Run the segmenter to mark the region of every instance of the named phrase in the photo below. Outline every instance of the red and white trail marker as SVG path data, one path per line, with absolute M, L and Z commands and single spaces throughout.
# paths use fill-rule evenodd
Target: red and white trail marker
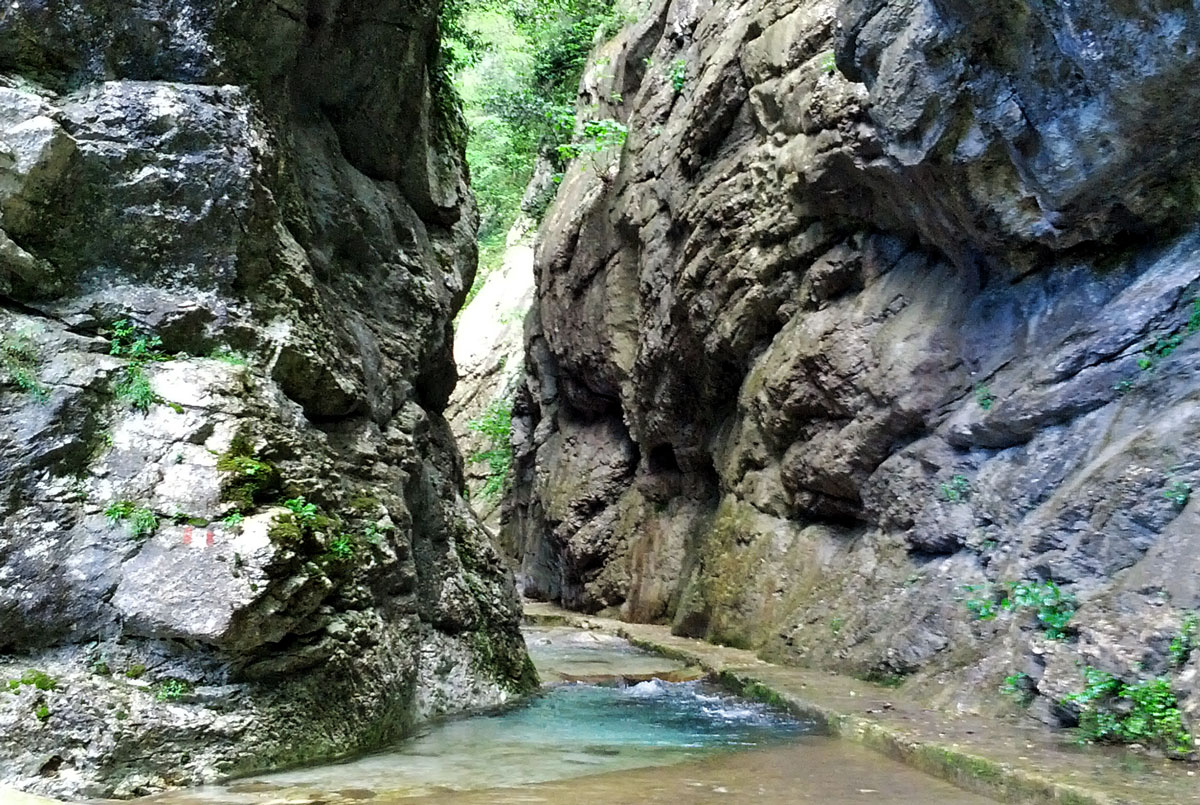
M 215 536 L 213 528 L 210 527 L 205 530 L 205 535 L 203 541 L 199 540 L 195 535 L 195 530 L 193 525 L 186 525 L 183 530 L 183 537 L 182 541 L 183 545 L 188 547 L 205 548 L 214 546 L 215 542 Z

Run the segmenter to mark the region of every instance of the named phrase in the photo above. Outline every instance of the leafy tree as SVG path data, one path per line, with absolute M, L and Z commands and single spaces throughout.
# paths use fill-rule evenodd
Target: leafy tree
M 540 153 L 563 165 L 565 155 L 558 147 L 570 143 L 576 128 L 574 104 L 584 66 L 597 36 L 613 36 L 624 21 L 613 0 L 445 0 L 441 21 L 444 61 L 454 75 L 470 134 L 467 147 L 467 159 L 480 213 L 480 268 L 475 291 L 489 272 L 500 264 L 508 231 L 522 211 L 522 200 Z M 542 211 L 532 206 L 524 211 L 537 217 Z

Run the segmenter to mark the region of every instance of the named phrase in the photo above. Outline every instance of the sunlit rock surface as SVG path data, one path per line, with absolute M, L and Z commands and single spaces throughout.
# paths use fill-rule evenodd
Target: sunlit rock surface
M 459 314 L 455 324 L 454 355 L 460 378 L 445 412 L 465 461 L 464 470 L 472 507 L 489 527 L 499 530 L 502 498 L 508 476 L 500 471 L 495 472 L 484 454 L 498 446 L 479 427 L 491 411 L 510 410 L 517 389 L 524 379 L 524 321 L 534 301 L 533 253 L 535 232 L 533 222 L 522 216 L 510 231 L 502 264 L 488 275 L 476 295 Z

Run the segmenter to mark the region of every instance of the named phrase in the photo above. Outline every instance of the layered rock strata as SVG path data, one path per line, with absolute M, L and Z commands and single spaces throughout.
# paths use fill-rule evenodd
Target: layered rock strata
M 774 658 L 894 680 L 913 677 L 934 697 L 972 708 L 993 697 L 1002 678 L 1021 674 L 1041 718 L 1072 720 L 1056 702 L 1084 684 L 1079 665 L 1098 666 L 1129 681 L 1163 675 L 1181 695 L 1185 719 L 1200 706 L 1195 655 L 1171 649 L 1199 604 L 1200 509 L 1189 491 L 1200 484 L 1196 358 L 1200 351 L 1200 233 L 1196 229 L 1199 86 L 1190 79 L 1200 58 L 1200 14 L 1192 3 L 983 4 L 938 0 L 662 0 L 596 54 L 582 90 L 581 114 L 626 122 L 629 139 L 620 153 L 576 161 L 541 229 L 536 265 L 539 301 L 527 324 L 527 384 L 517 406 L 518 474 L 508 533 L 529 592 L 581 609 L 673 624 L 677 632 L 757 649 Z

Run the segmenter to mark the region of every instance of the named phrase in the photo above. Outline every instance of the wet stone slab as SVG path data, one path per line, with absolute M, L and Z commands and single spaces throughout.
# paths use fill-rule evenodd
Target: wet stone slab
M 676 682 L 693 681 L 705 676 L 706 672 L 699 668 L 637 648 L 624 639 L 607 633 L 562 626 L 529 626 L 523 630 L 530 655 L 544 683 L 583 682 L 595 684 L 616 683 L 633 684 L 654 679 Z

